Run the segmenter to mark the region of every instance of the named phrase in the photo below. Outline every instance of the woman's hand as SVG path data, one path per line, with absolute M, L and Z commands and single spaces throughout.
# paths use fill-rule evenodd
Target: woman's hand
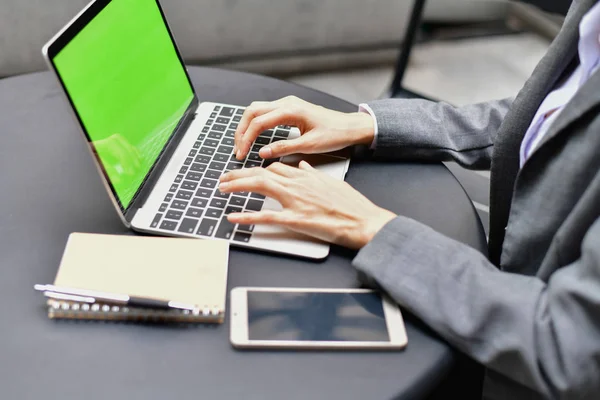
M 277 200 L 283 207 L 282 211 L 265 210 L 253 213 L 233 213 L 228 216 L 229 222 L 243 224 L 270 224 L 279 225 L 298 232 L 350 248 L 358 249 L 366 245 L 383 226 L 397 215 L 377 206 L 345 182 L 333 178 L 313 168 L 303 160 L 298 169 L 278 162 L 266 168 L 252 168 L 236 170 L 223 175 L 219 189 L 223 192 L 256 192 Z
M 312 104 L 293 96 L 270 102 L 253 102 L 245 111 L 241 119 L 235 134 L 234 152 L 239 160 L 246 157 L 252 145 L 259 134 L 268 129 L 281 125 L 287 125 L 296 126 L 300 131 L 301 137 L 296 139 L 278 141 L 262 148 L 258 154 L 263 158 L 275 158 L 296 153 L 308 154 L 335 151 L 356 144 L 363 144 L 370 145 L 374 137 L 374 123 L 370 115 L 363 113 L 344 113 L 331 110 Z

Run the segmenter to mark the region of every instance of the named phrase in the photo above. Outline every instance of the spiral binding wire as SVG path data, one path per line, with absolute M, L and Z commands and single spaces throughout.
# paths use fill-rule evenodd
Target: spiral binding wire
M 224 316 L 224 312 L 217 307 L 203 307 L 200 312 L 194 312 L 187 310 L 167 309 L 169 310 L 140 308 L 97 303 L 91 304 L 50 299 L 47 301 L 48 311 L 48 317 L 52 319 L 76 319 L 99 320 L 126 321 L 151 322 L 174 322 L 197 323 L 219 323 L 223 322 Z

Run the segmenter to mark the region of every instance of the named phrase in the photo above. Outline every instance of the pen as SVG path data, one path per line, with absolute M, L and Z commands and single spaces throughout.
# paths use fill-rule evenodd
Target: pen
M 123 294 L 100 292 L 90 290 L 62 287 L 51 285 L 34 284 L 35 290 L 44 292 L 44 296 L 56 299 L 89 303 L 103 302 L 113 304 L 124 305 L 132 307 L 149 308 L 190 310 L 195 313 L 199 313 L 199 308 L 196 306 L 174 301 L 168 301 L 153 299 L 145 297 L 131 296 Z

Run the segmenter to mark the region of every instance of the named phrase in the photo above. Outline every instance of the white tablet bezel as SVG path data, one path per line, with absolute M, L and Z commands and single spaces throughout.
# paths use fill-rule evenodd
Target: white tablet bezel
M 248 328 L 248 292 L 254 291 L 267 292 L 336 293 L 373 293 L 374 291 L 367 289 L 339 289 L 307 288 L 279 288 L 257 287 L 238 287 L 231 290 L 230 305 L 230 339 L 233 346 L 239 348 L 267 348 L 280 349 L 284 348 L 303 349 L 334 349 L 343 350 L 347 349 L 360 350 L 395 350 L 404 348 L 407 344 L 407 336 L 401 312 L 397 305 L 388 298 L 382 295 L 384 313 L 390 340 L 386 342 L 358 341 L 300 341 L 278 340 L 250 340 Z

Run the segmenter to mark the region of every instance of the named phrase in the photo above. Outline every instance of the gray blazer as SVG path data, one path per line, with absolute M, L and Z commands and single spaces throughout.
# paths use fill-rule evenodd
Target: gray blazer
M 354 265 L 377 281 L 398 303 L 422 319 L 450 343 L 486 366 L 484 397 L 491 399 L 600 399 L 600 73 L 596 72 L 564 108 L 537 149 L 519 171 L 519 145 L 540 103 L 561 77 L 571 72 L 577 60 L 578 24 L 596 0 L 578 0 L 572 5 L 562 30 L 516 98 L 457 108 L 447 104 L 418 100 L 383 100 L 370 103 L 378 122 L 379 134 L 374 156 L 387 158 L 433 160 L 454 160 L 469 168 L 491 168 L 489 256 L 484 255 L 413 220 L 400 216 L 387 224 L 355 258 Z

